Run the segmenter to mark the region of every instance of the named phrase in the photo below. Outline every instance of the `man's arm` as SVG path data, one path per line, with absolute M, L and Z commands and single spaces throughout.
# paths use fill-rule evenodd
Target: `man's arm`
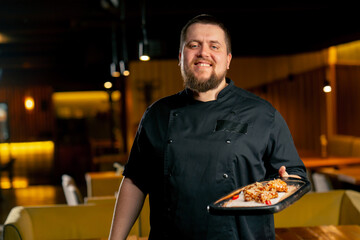
M 131 179 L 124 177 L 124 178 L 119 189 L 113 217 L 112 224 L 109 237 L 109 240 L 125 240 L 132 227 L 136 220 L 140 212 L 144 202 L 146 196 L 132 181 Z
M 298 154 L 294 143 L 289 129 L 285 121 L 278 111 L 275 111 L 274 119 L 273 124 L 270 130 L 270 135 L 268 145 L 268 152 L 267 150 L 269 161 L 268 178 L 275 178 L 279 176 L 284 177 L 291 177 L 300 178 L 305 180 L 307 177 L 306 169 L 303 163 Z

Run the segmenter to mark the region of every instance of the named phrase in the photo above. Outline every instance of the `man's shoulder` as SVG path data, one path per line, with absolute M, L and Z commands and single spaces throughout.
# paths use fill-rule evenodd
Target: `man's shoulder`
M 178 92 L 178 93 L 161 98 L 157 100 L 148 107 L 151 109 L 153 109 L 166 107 L 173 108 L 180 104 L 181 104 L 184 102 L 186 95 L 183 91 Z
M 235 96 L 236 96 L 235 99 L 236 101 L 240 101 L 245 104 L 248 105 L 259 107 L 272 111 L 274 111 L 276 110 L 270 102 L 251 92 L 242 88 L 241 88 L 234 86 L 234 88 L 232 89 Z
M 185 100 L 186 102 L 186 97 L 184 93 L 183 92 L 185 91 L 181 91 L 181 92 L 161 98 L 152 103 L 146 110 L 145 115 L 148 115 L 157 114 L 161 113 L 162 115 L 167 113 L 173 109 L 177 108 L 184 104 Z

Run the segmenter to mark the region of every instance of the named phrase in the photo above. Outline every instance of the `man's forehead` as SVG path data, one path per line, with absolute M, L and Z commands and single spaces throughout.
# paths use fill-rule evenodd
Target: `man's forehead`
M 186 40 L 189 41 L 196 40 L 200 40 L 198 39 L 192 39 L 195 37 L 210 37 L 215 38 L 212 40 L 225 41 L 225 33 L 223 29 L 217 25 L 213 24 L 194 23 L 188 28 L 186 36 Z

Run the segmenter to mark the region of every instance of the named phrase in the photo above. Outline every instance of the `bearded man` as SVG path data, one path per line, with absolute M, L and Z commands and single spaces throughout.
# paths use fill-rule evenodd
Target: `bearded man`
M 207 211 L 207 206 L 221 197 L 232 191 L 248 184 L 291 174 L 307 179 L 306 170 L 298 155 L 289 130 L 283 118 L 268 102 L 236 86 L 226 75 L 232 58 L 230 35 L 223 23 L 208 15 L 200 15 L 190 20 L 182 29 L 180 41 L 179 62 L 185 89 L 177 94 L 159 100 L 150 106 L 144 114 L 138 129 L 130 155 L 123 174 L 124 178 L 120 187 L 109 239 L 118 239 L 125 240 L 142 207 L 145 198 L 149 193 L 150 207 L 150 240 L 174 239 L 188 240 L 275 239 L 273 215 L 219 216 L 210 215 Z

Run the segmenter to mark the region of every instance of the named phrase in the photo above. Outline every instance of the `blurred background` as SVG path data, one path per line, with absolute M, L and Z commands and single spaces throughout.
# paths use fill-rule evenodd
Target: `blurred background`
M 358 110 L 360 99 L 360 31 L 357 8 L 344 2 L 326 3 L 301 3 L 289 2 L 285 4 L 234 3 L 233 1 L 210 2 L 130 0 L 69 0 L 57 1 L 31 0 L 0 0 L 0 141 L 1 189 L 24 188 L 31 185 L 56 185 L 61 183 L 61 174 L 70 174 L 80 186 L 85 182 L 84 176 L 85 172 L 113 170 L 113 162 L 125 164 L 140 119 L 147 106 L 157 99 L 182 90 L 182 81 L 178 67 L 179 37 L 182 26 L 191 18 L 202 13 L 213 14 L 224 21 L 232 33 L 233 59 L 228 75 L 237 85 L 255 93 L 271 102 L 285 118 L 293 135 L 295 143 L 301 156 L 318 156 L 323 154 L 322 139 L 339 134 L 360 136 L 360 114 Z M 139 55 L 147 55 L 150 59 L 142 62 Z M 323 91 L 324 86 L 331 87 L 331 91 Z

